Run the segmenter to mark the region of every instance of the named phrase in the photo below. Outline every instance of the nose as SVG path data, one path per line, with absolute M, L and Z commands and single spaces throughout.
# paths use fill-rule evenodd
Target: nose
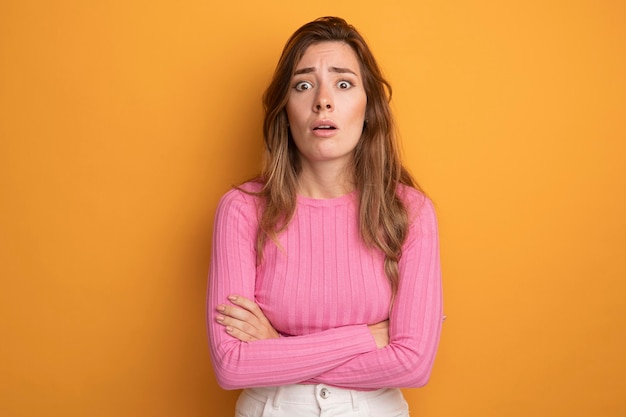
M 324 108 L 328 110 L 332 109 L 332 108 L 331 104 L 327 103 L 323 105 L 324 104 L 319 103 L 317 104 L 316 105 L 316 109 L 317 111 L 321 111 Z
M 317 96 L 316 97 L 314 105 L 314 111 L 319 112 L 323 110 L 332 110 L 334 106 L 331 94 L 327 87 L 319 87 Z

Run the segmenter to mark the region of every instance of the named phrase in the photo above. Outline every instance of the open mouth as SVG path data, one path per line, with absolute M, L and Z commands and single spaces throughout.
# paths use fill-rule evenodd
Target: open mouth
M 335 124 L 332 120 L 325 120 L 319 119 L 321 120 L 316 120 L 312 125 L 312 129 L 313 131 L 324 132 L 330 132 L 336 130 L 337 130 L 337 126 Z

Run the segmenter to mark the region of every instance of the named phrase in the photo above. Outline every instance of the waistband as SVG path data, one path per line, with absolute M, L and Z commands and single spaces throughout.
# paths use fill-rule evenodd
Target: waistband
M 274 408 L 278 408 L 281 403 L 285 403 L 305 405 L 310 404 L 317 403 L 321 400 L 327 400 L 336 403 L 352 403 L 352 406 L 356 411 L 359 407 L 359 400 L 372 399 L 394 389 L 382 389 L 371 391 L 360 391 L 347 389 L 321 384 L 293 384 L 274 387 L 258 387 L 245 389 L 244 392 L 254 398 L 260 401 L 271 401 Z

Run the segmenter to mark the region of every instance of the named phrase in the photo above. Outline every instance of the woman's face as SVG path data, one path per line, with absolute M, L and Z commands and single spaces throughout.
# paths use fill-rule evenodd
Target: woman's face
M 323 42 L 309 46 L 295 68 L 291 83 L 286 110 L 293 139 L 298 149 L 303 167 L 313 163 L 334 161 L 345 166 L 350 162 L 354 150 L 361 136 L 363 130 L 367 100 L 358 59 L 352 48 L 343 42 Z

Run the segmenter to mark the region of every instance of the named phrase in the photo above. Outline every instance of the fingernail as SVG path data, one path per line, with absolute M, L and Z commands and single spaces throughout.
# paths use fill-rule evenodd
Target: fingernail
M 225 306 L 221 305 L 217 307 L 217 311 L 222 312 L 226 311 L 225 310 Z
M 224 316 L 218 315 L 216 318 L 216 320 L 220 322 L 224 320 L 225 318 Z
M 226 331 L 230 333 L 233 332 L 234 329 L 232 327 L 228 326 L 226 327 Z
M 229 298 L 228 299 L 231 301 L 235 301 L 237 300 L 237 296 L 231 295 L 227 297 Z

